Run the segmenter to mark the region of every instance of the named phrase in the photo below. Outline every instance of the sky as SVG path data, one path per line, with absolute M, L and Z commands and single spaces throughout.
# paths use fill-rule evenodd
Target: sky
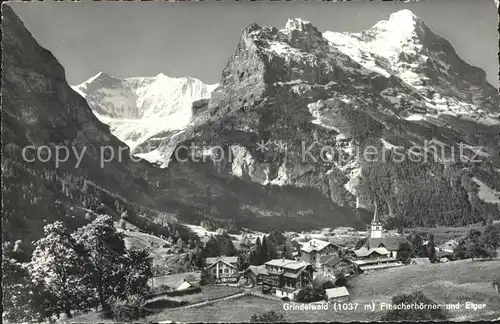
M 163 73 L 171 77 L 192 76 L 208 84 L 219 83 L 225 64 L 236 48 L 242 29 L 255 21 L 262 26 L 283 27 L 288 18 L 299 17 L 309 21 L 321 31 L 358 32 L 371 27 L 378 21 L 388 19 L 391 13 L 403 9 L 408 9 L 423 20 L 430 29 L 450 42 L 463 60 L 485 70 L 491 84 L 498 87 L 498 22 L 495 5 L 492 0 L 432 0 L 405 3 L 397 2 L 240 2 L 227 1 L 219 2 L 95 2 L 86 0 L 79 3 L 69 2 L 19 2 L 10 4 L 40 44 L 52 52 L 65 68 L 68 82 L 72 85 L 79 84 L 101 71 L 116 77 L 153 76 Z

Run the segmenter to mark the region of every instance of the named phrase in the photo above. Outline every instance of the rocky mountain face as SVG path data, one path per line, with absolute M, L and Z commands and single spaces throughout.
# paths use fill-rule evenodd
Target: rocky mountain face
M 321 32 L 309 22 L 297 18 L 289 20 L 283 30 L 251 24 L 243 31 L 239 44 L 223 72 L 220 84 L 188 128 L 182 132 L 166 139 L 160 144 L 155 156 L 174 173 L 182 164 L 173 153 L 186 146 L 196 147 L 187 153 L 190 162 L 196 157 L 210 156 L 219 177 L 232 176 L 267 187 L 292 188 L 318 193 L 338 206 L 373 208 L 377 201 L 381 212 L 389 220 L 399 219 L 407 226 L 427 226 L 461 224 L 499 217 L 497 205 L 479 199 L 476 179 L 488 184 L 491 190 L 500 190 L 500 177 L 498 173 L 498 93 L 487 81 L 485 72 L 462 61 L 448 41 L 435 34 L 417 17 L 405 9 L 360 34 Z M 390 155 L 399 149 L 406 154 L 417 148 L 422 156 L 432 156 L 431 161 L 408 161 L 398 164 L 367 160 L 363 154 L 368 146 L 377 148 L 379 153 Z M 429 216 L 418 216 L 425 211 L 413 206 L 414 212 L 407 212 L 415 201 L 428 199 L 429 195 L 437 198 L 424 208 L 435 209 Z M 436 144 L 441 154 L 436 156 Z M 335 212 L 328 217 L 335 218 Z
M 2 85 L 2 166 L 3 234 L 4 240 L 23 239 L 26 243 L 43 233 L 43 225 L 58 220 L 64 220 L 74 227 L 88 222 L 84 215 L 92 209 L 97 210 L 103 201 L 114 207 L 129 201 L 147 206 L 152 204 L 147 184 L 137 175 L 145 163 L 130 163 L 128 148 L 109 131 L 109 127 L 98 120 L 89 108 L 85 100 L 67 84 L 64 70 L 52 54 L 37 43 L 22 22 L 9 6 L 2 6 L 2 60 L 3 64 Z M 121 150 L 121 158 L 117 157 Z
M 200 99 L 207 98 L 217 85 L 206 85 L 197 79 L 189 77 L 181 78 L 171 78 L 163 74 L 159 74 L 155 77 L 136 77 L 120 79 L 112 77 L 101 71 L 95 76 L 73 88 L 84 97 L 98 119 L 109 126 L 112 133 L 129 146 L 132 150 L 153 136 L 163 132 L 174 132 L 182 129 L 190 123 L 193 114 L 192 103 Z M 154 145 L 142 145 L 142 148 L 151 147 L 148 151 L 141 150 L 140 153 L 147 153 L 155 148 Z

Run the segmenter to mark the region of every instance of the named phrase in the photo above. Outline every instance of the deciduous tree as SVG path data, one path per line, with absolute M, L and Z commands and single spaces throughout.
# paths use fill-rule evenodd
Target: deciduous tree
M 114 226 L 112 218 L 107 215 L 101 215 L 91 223 L 77 230 L 75 237 L 78 243 L 84 245 L 88 252 L 89 275 L 91 279 L 91 286 L 95 288 L 97 298 L 103 310 L 110 310 L 109 302 L 112 297 L 118 297 L 125 293 L 126 275 L 126 257 L 124 239 L 123 234 L 118 232 Z
M 399 247 L 397 256 L 397 260 L 403 263 L 404 264 L 409 264 L 411 260 L 411 256 L 415 253 L 414 252 L 410 243 L 408 242 L 403 242 L 399 244 Z
M 78 244 L 68 231 L 61 221 L 44 226 L 44 231 L 46 236 L 35 243 L 35 249 L 29 267 L 31 275 L 34 281 L 38 283 L 44 283 L 51 295 L 55 296 L 53 309 L 58 312 L 64 312 L 68 318 L 72 317 L 71 310 L 83 310 L 90 309 L 93 304 L 92 293 L 89 284 L 89 278 L 86 274 L 88 264 L 83 246 Z

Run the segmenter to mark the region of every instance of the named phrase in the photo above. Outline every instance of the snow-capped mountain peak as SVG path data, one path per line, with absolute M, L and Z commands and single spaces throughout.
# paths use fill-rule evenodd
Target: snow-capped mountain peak
M 405 9 L 391 14 L 388 20 L 384 20 L 377 23 L 370 29 L 357 33 L 324 32 L 323 36 L 334 46 L 364 67 L 380 74 L 387 78 L 393 75 L 398 77 L 428 98 L 432 100 L 432 93 L 438 92 L 447 104 L 438 108 L 462 113 L 469 112 L 491 111 L 496 109 L 495 103 L 488 99 L 496 95 L 496 91 L 487 83 L 484 71 L 465 62 L 460 58 L 447 40 L 432 32 L 423 21 L 409 10 Z M 432 109 L 438 107 L 433 104 Z
M 377 23 L 371 29 L 362 32 L 360 36 L 366 40 L 372 52 L 387 58 L 393 62 L 399 60 L 400 54 L 405 51 L 413 54 L 422 48 L 422 40 L 431 32 L 419 17 L 415 16 L 410 10 L 405 9 L 391 14 L 389 20 L 383 20 Z
M 96 116 L 103 122 L 109 125 L 113 134 L 133 148 L 155 134 L 165 131 L 180 130 L 191 122 L 192 112 L 192 103 L 198 99 L 208 98 L 217 85 L 207 85 L 197 79 L 190 77 L 173 78 L 161 73 L 153 77 L 141 77 L 119 78 L 110 76 L 104 72 L 100 72 L 81 84 L 72 88 L 86 99 Z
M 286 31 L 297 30 L 302 31 L 308 27 L 312 26 L 312 24 L 308 21 L 298 17 L 296 18 L 288 19 L 288 21 L 286 23 L 284 31 Z
M 388 21 L 391 23 L 399 25 L 414 25 L 417 23 L 423 23 L 421 19 L 418 17 L 411 11 L 407 9 L 403 9 L 403 10 L 398 11 L 391 14 Z
M 109 78 L 109 74 L 108 76 L 105 72 L 101 71 L 94 76 L 90 78 L 86 81 L 84 82 L 87 83 L 91 83 L 95 80 L 101 78 Z

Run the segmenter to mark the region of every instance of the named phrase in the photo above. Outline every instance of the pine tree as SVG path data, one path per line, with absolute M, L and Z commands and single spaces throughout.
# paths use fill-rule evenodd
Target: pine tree
M 259 259 L 261 265 L 269 260 L 269 250 L 266 237 L 267 236 L 263 236 L 261 248 L 259 252 Z
M 282 257 L 288 259 L 293 259 L 293 247 L 292 243 L 288 238 L 283 246 L 283 248 Z
M 226 239 L 222 244 L 222 254 L 228 256 L 234 256 L 236 252 L 236 250 L 233 243 L 230 239 Z
M 435 249 L 434 237 L 432 233 L 429 233 L 428 237 L 427 252 L 428 257 L 431 262 L 432 263 L 433 263 L 437 262 L 436 247 Z

